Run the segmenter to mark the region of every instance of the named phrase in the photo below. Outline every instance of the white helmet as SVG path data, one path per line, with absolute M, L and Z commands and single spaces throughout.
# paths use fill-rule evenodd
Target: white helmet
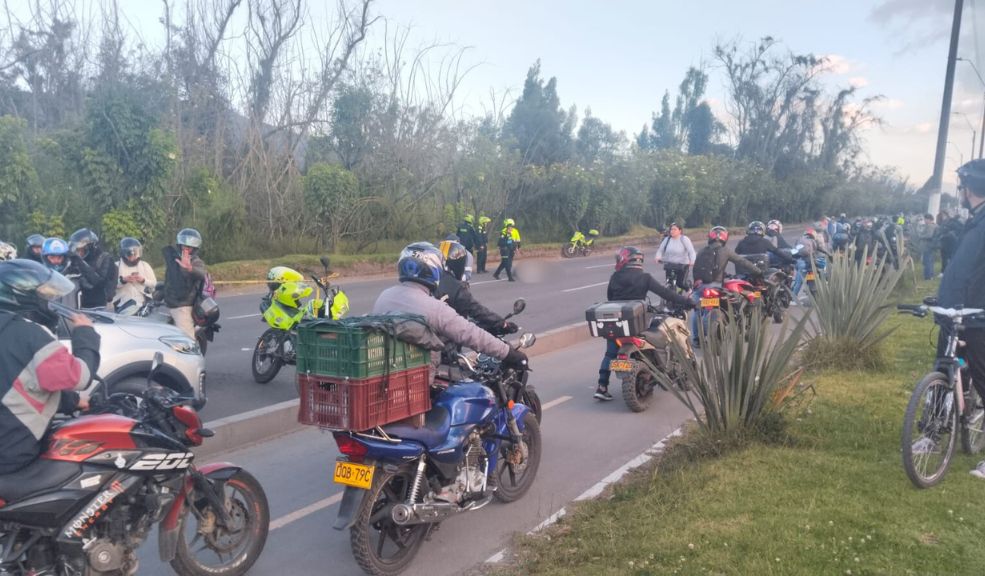
M 12 260 L 17 258 L 17 252 L 16 248 L 12 245 L 2 241 L 0 241 L 0 261 Z

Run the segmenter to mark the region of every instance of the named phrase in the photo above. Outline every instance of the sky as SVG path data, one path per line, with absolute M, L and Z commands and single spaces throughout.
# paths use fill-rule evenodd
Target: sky
M 493 96 L 509 103 L 520 94 L 528 68 L 539 58 L 542 78 L 556 77 L 562 107 L 576 106 L 581 118 L 587 110 L 633 139 L 657 108 L 665 90 L 674 94 L 689 66 L 704 66 L 710 76 L 707 99 L 720 119 L 725 120 L 724 76 L 713 60 L 715 42 L 737 40 L 750 43 L 768 34 L 783 43 L 779 49 L 828 57 L 832 72 L 824 77 L 832 92 L 843 87 L 858 86 L 858 98 L 882 96 L 872 109 L 884 123 L 867 129 L 864 135 L 867 158 L 876 165 L 894 167 L 917 187 L 924 183 L 932 172 L 954 0 L 706 0 L 702 3 L 667 0 L 375 0 L 371 13 L 378 17 L 363 48 L 368 53 L 379 52 L 396 30 L 408 30 L 408 49 L 440 43 L 443 47 L 433 52 L 437 61 L 463 48 L 462 70 L 468 70 L 456 94 L 455 109 L 460 116 L 480 115 L 494 109 Z M 972 156 L 972 129 L 980 130 L 985 102 L 985 83 L 976 75 L 971 63 L 985 76 L 985 0 L 966 0 L 958 55 L 971 62 L 957 61 L 957 74 L 945 168 L 945 190 L 953 187 L 955 168 Z M 149 45 L 162 41 L 161 1 L 117 0 L 126 24 Z M 306 0 L 309 21 L 317 30 L 331 30 L 336 4 L 329 0 Z M 90 6 L 102 0 L 78 0 Z

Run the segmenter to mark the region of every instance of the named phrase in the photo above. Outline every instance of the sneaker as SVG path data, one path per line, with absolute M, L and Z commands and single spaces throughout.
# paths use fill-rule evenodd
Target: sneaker
M 914 454 L 929 454 L 935 452 L 937 448 L 937 443 L 931 439 L 926 437 L 923 437 L 912 444 L 911 449 Z
M 493 278 L 496 280 L 500 280 L 500 278 L 498 274 L 493 274 Z
M 971 474 L 979 478 L 985 479 L 985 459 L 984 461 L 979 462 L 977 466 L 969 472 Z
M 609 401 L 613 400 L 613 396 L 608 392 L 607 388 L 603 387 L 598 387 L 593 396 L 596 399 L 602 401 Z

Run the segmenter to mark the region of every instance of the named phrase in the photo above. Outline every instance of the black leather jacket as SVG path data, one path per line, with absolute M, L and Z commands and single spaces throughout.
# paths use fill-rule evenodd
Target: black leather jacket
M 985 308 L 985 204 L 981 204 L 973 212 L 964 226 L 957 248 L 948 264 L 939 288 L 938 297 L 939 305 L 947 307 L 961 306 L 969 308 Z M 985 322 L 976 322 L 966 321 L 966 326 L 978 328 L 985 327 Z
M 476 324 L 483 329 L 494 334 L 500 334 L 505 321 L 503 317 L 491 311 L 478 302 L 472 295 L 467 285 L 446 271 L 443 271 L 436 293 L 438 299 L 444 301 L 456 311 L 461 316 L 475 320 Z
M 642 300 L 646 298 L 649 292 L 653 292 L 666 301 L 683 306 L 688 305 L 690 301 L 686 296 L 680 295 L 675 291 L 662 284 L 640 268 L 632 268 L 626 267 L 613 273 L 610 279 L 607 289 L 607 300 Z

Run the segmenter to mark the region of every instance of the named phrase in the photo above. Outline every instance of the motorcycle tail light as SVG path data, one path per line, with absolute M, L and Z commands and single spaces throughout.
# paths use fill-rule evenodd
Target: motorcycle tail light
M 642 339 L 634 337 L 629 338 L 629 339 L 631 343 L 638 347 L 642 347 L 644 345 L 644 341 Z
M 339 449 L 340 453 L 348 457 L 350 461 L 357 462 L 362 462 L 368 451 L 368 447 L 351 436 L 344 433 L 335 434 L 335 440 Z
M 702 297 L 705 298 L 712 298 L 716 296 L 715 291 L 709 288 L 705 288 L 702 292 Z
M 201 421 L 197 413 L 192 409 L 186 406 L 179 406 L 172 407 L 172 413 L 176 419 L 186 427 L 185 436 L 192 445 L 199 446 L 203 443 L 203 436 L 200 432 L 201 426 Z
M 629 356 L 626 354 L 617 354 L 617 359 L 621 360 L 625 360 L 629 359 Z

